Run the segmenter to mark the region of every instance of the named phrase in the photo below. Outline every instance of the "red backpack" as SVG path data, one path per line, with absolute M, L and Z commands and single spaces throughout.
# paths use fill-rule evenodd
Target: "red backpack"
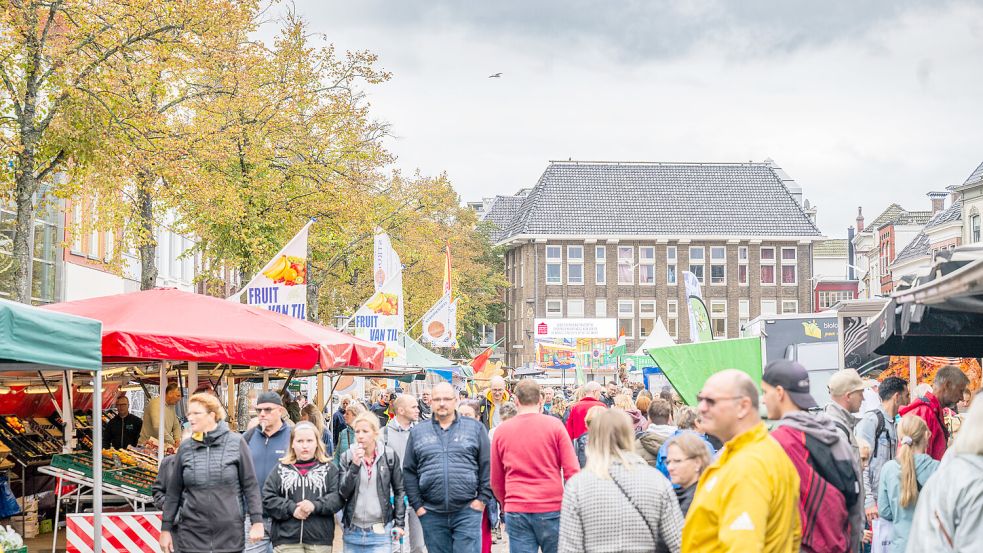
M 802 538 L 801 543 L 802 551 L 825 552 L 848 552 L 850 536 L 849 518 L 844 495 L 833 485 L 821 476 L 814 467 L 815 463 L 806 444 L 807 437 L 804 432 L 787 426 L 779 426 L 771 434 L 781 445 L 794 465 L 800 477 L 800 493 L 799 504 Z

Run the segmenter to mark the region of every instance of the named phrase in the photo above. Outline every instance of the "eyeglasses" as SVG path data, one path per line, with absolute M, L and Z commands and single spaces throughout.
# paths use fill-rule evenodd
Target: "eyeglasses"
M 275 412 L 277 408 L 271 408 L 267 407 L 269 408 L 258 408 L 256 409 L 257 413 L 271 413 Z
M 713 408 L 718 401 L 731 400 L 736 400 L 743 399 L 743 396 L 730 396 L 713 398 L 708 396 L 698 395 L 697 398 L 698 403 L 705 402 L 709 408 Z

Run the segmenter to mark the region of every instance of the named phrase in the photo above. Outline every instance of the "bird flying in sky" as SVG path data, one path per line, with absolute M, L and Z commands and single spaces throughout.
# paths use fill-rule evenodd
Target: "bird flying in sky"
M 501 72 L 497 73 L 496 73 L 489 76 L 488 78 L 501 78 L 502 74 Z

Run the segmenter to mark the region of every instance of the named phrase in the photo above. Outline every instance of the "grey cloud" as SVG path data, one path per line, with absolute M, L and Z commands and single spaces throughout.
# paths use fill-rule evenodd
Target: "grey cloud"
M 305 9 L 314 20 L 326 15 L 332 25 L 369 25 L 411 33 L 464 28 L 478 40 L 563 45 L 585 44 L 608 50 L 615 58 L 627 61 L 665 60 L 683 56 L 702 46 L 719 46 L 735 57 L 761 57 L 786 54 L 805 48 L 856 37 L 879 25 L 889 25 L 911 9 L 942 9 L 950 0 L 927 2 L 915 0 L 830 0 L 819 2 L 812 0 L 698 0 L 684 1 L 662 0 L 595 1 L 591 0 L 422 0 L 418 2 L 390 0 L 331 0 Z M 981 0 L 971 0 L 965 3 L 981 4 Z

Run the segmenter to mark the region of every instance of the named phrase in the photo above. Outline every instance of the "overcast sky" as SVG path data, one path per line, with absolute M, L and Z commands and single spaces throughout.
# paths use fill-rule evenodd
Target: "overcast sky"
M 397 167 L 432 174 L 446 171 L 464 200 L 469 201 L 534 185 L 550 159 L 726 162 L 772 159 L 803 187 L 806 198 L 818 206 L 819 228 L 830 237 L 843 237 L 861 205 L 869 222 L 892 201 L 910 209 L 929 209 L 926 192 L 962 182 L 983 159 L 983 1 L 829 0 L 822 2 L 791 0 L 596 1 L 570 0 L 296 0 L 296 9 L 311 22 L 311 31 L 321 33 L 341 49 L 369 49 L 380 55 L 380 66 L 394 74 L 391 81 L 368 90 L 375 116 L 393 126 L 388 146 L 398 156 Z

